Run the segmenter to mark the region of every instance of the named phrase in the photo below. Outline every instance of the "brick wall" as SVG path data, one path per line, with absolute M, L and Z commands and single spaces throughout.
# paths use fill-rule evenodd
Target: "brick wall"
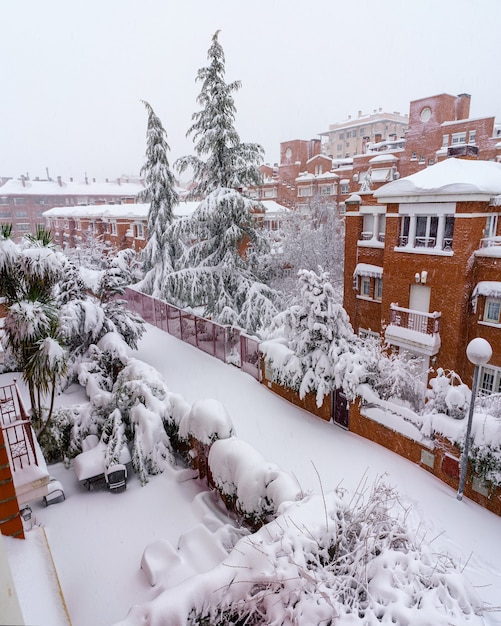
M 0 426 L 0 530 L 3 535 L 11 536 L 24 539 L 23 523 L 20 514 L 19 506 L 16 494 L 10 465 L 2 428 Z

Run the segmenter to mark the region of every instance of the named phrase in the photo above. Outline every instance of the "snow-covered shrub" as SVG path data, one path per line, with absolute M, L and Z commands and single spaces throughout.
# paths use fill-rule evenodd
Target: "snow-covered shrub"
M 417 360 L 408 358 L 405 352 L 397 352 L 384 344 L 381 338 L 368 336 L 361 341 L 360 348 L 360 359 L 363 369 L 363 381 L 368 384 L 379 396 L 383 400 L 396 401 L 406 404 L 415 411 L 419 411 L 423 404 L 424 386 L 420 378 L 420 364 Z
M 438 552 L 435 545 L 428 543 L 422 532 L 411 528 L 409 510 L 402 507 L 393 489 L 378 481 L 369 494 L 348 500 L 335 493 L 310 497 L 289 506 L 282 515 L 251 536 L 241 539 L 226 559 L 213 570 L 184 581 L 182 585 L 163 592 L 146 605 L 135 608 L 120 626 L 137 626 L 146 622 L 151 626 L 166 624 L 220 626 L 231 624 L 286 626 L 297 624 L 312 626 L 378 626 L 382 624 L 398 624 L 402 626 L 447 626 L 451 624 L 479 626 L 483 624 L 482 603 L 475 590 L 449 556 Z
M 218 439 L 227 438 L 236 434 L 229 415 L 224 406 L 218 401 L 214 399 L 204 399 L 196 402 L 192 405 L 191 409 L 183 418 L 179 426 L 179 436 L 181 439 L 188 440 L 193 437 L 203 444 L 210 444 Z
M 436 372 L 436 376 L 430 379 L 429 384 L 429 388 L 426 393 L 425 413 L 443 413 L 457 419 L 463 419 L 469 407 L 471 396 L 471 392 L 458 375 L 453 371 L 446 371 L 439 367 Z
M 335 388 L 342 388 L 350 399 L 354 397 L 356 388 L 359 383 L 360 368 L 358 364 L 357 347 L 358 341 L 353 331 L 346 313 L 338 303 L 334 290 L 329 281 L 329 274 L 320 270 L 319 275 L 312 271 L 302 270 L 297 274 L 300 287 L 300 303 L 292 306 L 275 318 L 271 330 L 280 328 L 288 351 L 273 345 L 269 353 L 266 345 L 262 348 L 271 367 L 274 381 L 298 391 L 302 400 L 308 392 L 316 393 L 317 406 L 321 406 L 325 397 Z
M 212 445 L 209 454 L 209 466 L 215 485 L 223 496 L 227 503 L 234 507 L 248 525 L 257 528 L 274 517 L 284 502 L 298 500 L 301 496 L 301 492 L 295 480 L 275 465 L 266 461 L 254 448 L 245 442 L 235 437 L 216 440 Z
M 54 410 L 51 420 L 41 435 L 37 436 L 38 441 L 43 451 L 43 456 L 47 463 L 55 463 L 69 456 L 72 429 L 74 424 L 74 415 L 72 409 L 66 408 L 62 408 Z

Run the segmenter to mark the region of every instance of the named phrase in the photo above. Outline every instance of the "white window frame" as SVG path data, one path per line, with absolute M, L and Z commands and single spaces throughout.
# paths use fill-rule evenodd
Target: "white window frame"
M 140 222 L 134 225 L 135 227 L 135 238 L 138 239 L 144 239 L 144 234 L 145 236 L 144 229 L 144 224 Z
M 333 193 L 333 186 L 330 184 L 326 185 L 319 185 L 320 195 L 332 195 Z
M 298 189 L 298 197 L 311 197 L 313 194 L 313 189 L 312 185 L 308 185 L 310 186 L 299 186 Z
M 383 279 L 381 278 L 375 278 L 374 281 L 374 300 L 378 301 L 382 301 L 383 283 Z
M 110 231 L 113 236 L 116 236 L 117 234 L 117 225 L 116 221 L 112 221 L 111 223 L 110 221 Z
M 461 131 L 463 132 L 453 133 L 451 139 L 451 144 L 452 146 L 457 145 L 461 145 L 466 144 L 466 131 Z
M 470 130 L 468 136 L 468 144 L 475 144 L 476 142 L 476 130 Z
M 445 134 L 444 136 L 443 134 L 443 140 L 442 147 L 448 147 L 449 143 L 449 134 Z
M 371 278 L 368 276 L 360 276 L 360 295 L 365 298 L 370 298 L 371 284 Z
M 494 324 L 500 324 L 501 312 L 501 299 L 489 297 L 485 301 L 483 321 L 488 322 Z
M 349 193 L 349 183 L 345 184 L 341 184 L 340 189 L 340 193 L 344 195 Z
M 488 365 L 480 367 L 479 376 L 479 386 L 478 391 L 479 395 L 490 395 L 494 393 L 501 393 L 501 368 Z

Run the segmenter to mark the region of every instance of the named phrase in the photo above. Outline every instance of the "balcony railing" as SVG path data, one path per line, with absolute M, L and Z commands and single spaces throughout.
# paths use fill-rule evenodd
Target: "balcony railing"
M 440 329 L 440 321 L 441 313 L 437 312 L 431 313 L 427 313 L 404 308 L 391 303 L 390 314 L 390 324 L 429 335 L 434 335 L 439 333 Z
M 31 465 L 39 465 L 31 424 L 23 404 L 16 382 L 6 386 L 0 387 L 0 426 L 4 432 L 5 443 L 8 447 L 12 464 L 13 471 L 19 470 Z
M 487 248 L 495 246 L 501 246 L 501 236 L 491 236 L 493 237 L 488 237 L 481 239 L 480 243 L 480 247 L 483 248 Z

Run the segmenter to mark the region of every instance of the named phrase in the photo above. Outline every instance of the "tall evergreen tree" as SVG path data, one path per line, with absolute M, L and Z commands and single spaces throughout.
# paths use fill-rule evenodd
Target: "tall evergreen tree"
M 166 133 L 160 120 L 148 102 L 143 101 L 148 115 L 146 161 L 140 172 L 145 177 L 146 186 L 139 196 L 140 200 L 150 202 L 147 226 L 148 241 L 143 253 L 144 268 L 147 273 L 143 282 L 143 288 L 149 293 L 153 293 L 157 284 L 161 283 L 162 269 L 164 265 L 164 252 L 165 232 L 173 219 L 173 207 L 180 201 L 175 188 L 175 178 L 169 166 L 167 155 L 169 150 Z
M 263 150 L 258 144 L 242 144 L 234 127 L 235 105 L 231 94 L 240 87 L 240 82 L 226 83 L 224 52 L 215 33 L 208 53 L 209 65 L 199 70 L 197 80 L 202 81 L 202 89 L 197 101 L 204 108 L 193 115 L 194 122 L 187 134 L 194 136 L 196 155 L 180 158 L 176 163 L 181 171 L 191 166 L 196 185 L 192 194 L 206 196 L 191 218 L 172 224 L 167 236 L 173 249 L 177 246 L 178 252 L 173 270 L 165 276 L 163 296 L 181 306 L 204 307 L 204 314 L 222 323 L 238 325 L 253 333 L 267 325 L 276 313 L 277 294 L 264 283 L 264 262 L 269 252 L 269 243 L 256 226 L 255 219 L 256 203 L 243 196 L 239 189 L 247 184 L 259 182 L 260 176 L 258 166 Z
M 193 124 L 187 132 L 187 136 L 192 135 L 195 145 L 195 155 L 185 156 L 175 162 L 181 173 L 191 167 L 196 185 L 192 193 L 195 196 L 203 196 L 219 188 L 239 188 L 246 185 L 260 183 L 260 173 L 258 169 L 264 152 L 261 146 L 255 143 L 242 143 L 234 126 L 236 108 L 231 94 L 241 88 L 241 81 L 235 81 L 229 84 L 225 82 L 225 58 L 223 49 L 218 40 L 219 30 L 212 37 L 212 44 L 208 52 L 209 66 L 199 69 L 196 80 L 202 82 L 202 88 L 197 100 L 202 109 L 192 115 Z

